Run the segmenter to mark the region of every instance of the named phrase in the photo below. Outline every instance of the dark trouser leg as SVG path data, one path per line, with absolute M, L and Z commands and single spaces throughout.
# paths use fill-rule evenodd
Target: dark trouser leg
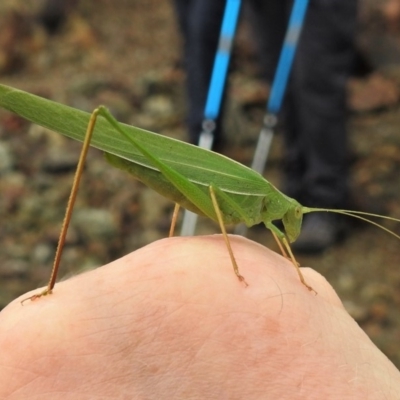
M 348 173 L 347 159 L 346 104 L 346 80 L 351 70 L 353 59 L 353 40 L 356 18 L 356 0 L 311 0 L 307 14 L 295 61 L 285 109 L 287 162 L 288 185 L 300 191 L 300 199 L 305 205 L 325 207 L 341 207 L 346 201 L 348 193 L 347 183 Z
M 286 30 L 288 12 L 290 12 L 290 5 L 291 1 L 283 0 L 275 0 L 271 1 L 259 0 L 247 0 L 245 3 L 245 12 L 248 19 L 254 35 L 254 39 L 257 44 L 261 69 L 261 77 L 269 82 L 273 80 Z
M 44 4 L 38 16 L 40 21 L 44 26 L 50 34 L 56 33 L 65 20 L 67 15 L 68 10 L 72 8 L 77 1 L 78 0 L 47 0 Z
M 179 24 L 184 38 L 184 48 L 185 64 L 187 75 L 188 117 L 189 136 L 192 143 L 198 143 L 199 135 L 201 132 L 201 126 L 204 116 L 204 110 L 214 61 L 217 48 L 223 14 L 226 2 L 225 0 L 175 0 L 175 6 Z M 217 142 L 220 138 L 221 116 L 217 122 L 217 129 L 215 133 Z

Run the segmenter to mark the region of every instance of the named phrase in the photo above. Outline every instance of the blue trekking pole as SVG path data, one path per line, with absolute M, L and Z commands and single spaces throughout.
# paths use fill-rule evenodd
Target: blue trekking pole
M 262 128 L 260 132 L 251 168 L 262 174 L 265 168 L 274 133 L 274 129 L 277 123 L 277 113 L 280 111 L 293 62 L 298 42 L 302 28 L 308 4 L 308 0 L 295 0 L 292 10 L 288 26 L 275 75 L 272 85 L 270 95 L 268 100 Z M 236 234 L 244 235 L 247 229 L 245 225 L 239 225 L 235 230 Z
M 295 0 L 289 22 L 288 29 L 286 33 L 283 46 L 271 89 L 271 91 L 267 105 L 266 114 L 264 117 L 263 126 L 260 133 L 252 165 L 251 167 L 259 173 L 263 173 L 269 152 L 273 134 L 273 129 L 276 125 L 277 121 L 277 114 L 280 110 L 294 58 L 295 53 L 302 28 L 308 3 L 308 0 Z
M 218 46 L 213 68 L 204 114 L 204 119 L 202 123 L 202 132 L 201 132 L 198 145 L 203 148 L 211 150 L 214 139 L 214 134 L 216 127 L 216 120 L 219 115 L 223 92 L 227 76 L 232 46 L 236 29 L 241 4 L 241 0 L 227 0 L 224 12 Z M 181 236 L 190 236 L 194 234 L 197 219 L 197 215 L 189 211 L 185 210 L 181 231 Z

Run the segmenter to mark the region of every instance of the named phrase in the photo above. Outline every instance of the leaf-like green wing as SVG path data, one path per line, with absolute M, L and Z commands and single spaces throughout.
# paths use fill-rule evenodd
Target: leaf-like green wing
M 262 199 L 272 191 L 277 190 L 258 173 L 222 155 L 170 138 L 128 125 L 122 124 L 127 131 L 151 153 L 192 182 L 207 189 L 211 183 L 232 197 L 242 206 L 260 204 Z M 90 116 L 90 114 L 4 85 L 0 85 L 0 106 L 17 114 L 35 123 L 79 141 L 83 141 Z M 117 132 L 113 128 L 104 118 L 98 117 L 91 145 L 99 149 L 152 170 L 157 170 L 151 162 L 147 159 L 128 141 Z

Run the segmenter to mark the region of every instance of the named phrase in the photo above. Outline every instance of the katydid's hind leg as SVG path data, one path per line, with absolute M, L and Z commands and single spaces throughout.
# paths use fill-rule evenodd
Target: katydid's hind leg
M 175 203 L 175 205 L 172 217 L 171 224 L 169 232 L 169 237 L 172 237 L 174 234 L 176 224 L 179 212 L 180 206 L 178 203 Z
M 49 281 L 46 289 L 39 293 L 22 300 L 21 304 L 28 300 L 32 300 L 33 301 L 45 296 L 52 294 L 53 289 L 55 285 L 60 264 L 62 254 L 75 202 L 77 195 L 80 182 L 83 171 L 86 158 L 93 133 L 99 111 L 96 109 L 92 114 L 89 121 L 80 155 L 74 177 L 73 182 L 68 201 L 62 226 L 60 233 L 55 256 Z
M 298 262 L 297 262 L 286 237 L 276 226 L 271 223 L 266 224 L 267 228 L 271 231 L 275 239 L 280 244 L 279 246 L 284 256 L 290 260 L 295 268 L 301 282 L 307 289 L 316 293 L 317 293 L 311 286 L 307 284 L 301 271 Z
M 214 190 L 212 186 L 210 186 L 209 189 L 211 198 L 217 217 L 223 236 L 229 253 L 234 270 L 235 274 L 236 274 L 240 281 L 244 282 L 244 283 L 247 287 L 248 285 L 244 277 L 239 273 L 239 269 L 234 256 L 229 239 L 228 235 L 227 234 L 223 220 L 222 214 L 218 204 Z

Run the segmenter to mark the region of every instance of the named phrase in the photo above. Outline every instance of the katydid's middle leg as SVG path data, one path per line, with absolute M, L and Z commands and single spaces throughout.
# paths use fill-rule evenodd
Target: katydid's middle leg
M 236 274 L 240 281 L 244 282 L 244 283 L 247 287 L 248 285 L 244 277 L 239 273 L 239 269 L 230 244 L 229 238 L 226 231 L 221 211 L 219 207 L 215 192 L 212 186 L 210 186 L 209 189 L 212 202 L 214 207 L 215 213 L 216 213 L 221 230 L 229 253 L 234 270 L 235 274 Z
M 181 206 L 177 203 L 175 203 L 175 205 L 172 217 L 171 224 L 169 232 L 169 237 L 172 237 L 174 234 L 176 224 L 180 207 Z

